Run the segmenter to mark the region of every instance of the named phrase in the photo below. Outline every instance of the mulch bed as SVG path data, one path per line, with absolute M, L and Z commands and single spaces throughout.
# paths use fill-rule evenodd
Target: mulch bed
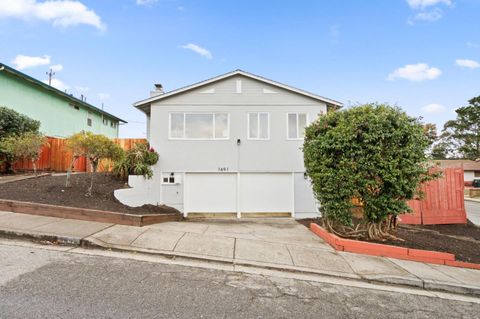
M 427 250 L 450 253 L 454 254 L 457 260 L 475 263 L 480 263 L 480 228 L 468 221 L 468 224 L 434 225 L 398 225 L 396 235 L 405 241 L 388 240 L 384 241 L 372 241 L 364 240 L 362 241 L 372 242 L 402 247 Z M 298 221 L 308 228 L 312 222 L 322 226 L 321 219 L 304 219 Z
M 102 173 L 96 173 L 94 179 L 94 184 L 92 196 L 88 197 L 85 194 L 90 184 L 90 174 L 71 174 L 71 187 L 67 188 L 65 186 L 66 176 L 62 175 L 58 176 L 44 176 L 36 178 L 6 183 L 0 185 L 0 199 L 4 199 L 47 204 L 101 210 L 124 213 L 144 215 L 149 214 L 164 214 L 181 213 L 172 207 L 166 206 L 144 205 L 140 207 L 131 207 L 124 205 L 114 198 L 114 190 L 128 187 L 124 182 L 108 174 Z

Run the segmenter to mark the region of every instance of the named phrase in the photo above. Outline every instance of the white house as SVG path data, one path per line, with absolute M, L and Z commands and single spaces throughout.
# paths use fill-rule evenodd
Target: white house
M 116 196 L 124 203 L 136 206 L 147 203 L 168 205 L 178 209 L 186 215 L 200 213 L 226 214 L 238 217 L 245 217 L 267 213 L 271 216 L 283 216 L 304 217 L 317 215 L 318 211 L 310 183 L 305 174 L 302 147 L 305 126 L 329 110 L 340 108 L 342 103 L 242 71 L 237 70 L 226 74 L 166 93 L 157 85 L 150 98 L 138 102 L 133 105 L 146 114 L 148 137 L 151 146 L 160 153 L 160 160 L 154 168 L 153 179 L 131 181 L 133 188 L 116 192 Z

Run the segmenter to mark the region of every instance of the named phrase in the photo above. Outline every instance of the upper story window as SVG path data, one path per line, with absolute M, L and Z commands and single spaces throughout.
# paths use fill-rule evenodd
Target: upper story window
M 269 112 L 253 112 L 248 114 L 248 139 L 257 140 L 268 140 L 270 136 L 269 135 Z
M 170 113 L 169 139 L 189 139 L 212 140 L 224 140 L 229 139 L 229 113 L 184 113 Z
M 308 114 L 306 113 L 288 113 L 287 116 L 287 138 L 292 140 L 303 139 L 305 135 L 305 127 L 307 126 L 308 118 Z
M 102 122 L 103 122 L 104 125 L 108 125 L 108 119 L 107 118 L 103 118 Z
M 87 124 L 88 126 L 92 126 L 92 114 L 89 110 L 87 116 Z
M 116 128 L 117 126 L 117 122 L 115 122 L 111 120 L 110 123 L 110 125 L 112 128 Z

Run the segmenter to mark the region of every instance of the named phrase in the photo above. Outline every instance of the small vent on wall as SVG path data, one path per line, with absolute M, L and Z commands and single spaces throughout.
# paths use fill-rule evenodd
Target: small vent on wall
M 215 89 L 213 88 L 209 89 L 199 92 L 202 94 L 213 94 L 215 93 Z
M 263 91 L 264 94 L 276 94 L 277 92 L 270 89 L 264 88 Z

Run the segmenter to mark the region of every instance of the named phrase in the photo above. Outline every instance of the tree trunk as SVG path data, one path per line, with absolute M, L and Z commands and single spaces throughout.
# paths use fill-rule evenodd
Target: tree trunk
M 32 159 L 32 164 L 34 171 L 34 175 L 37 176 L 37 175 L 36 160 L 34 159 Z
M 66 176 L 66 180 L 65 187 L 68 188 L 70 187 L 70 179 L 71 173 L 73 169 L 75 162 L 77 158 L 78 157 L 74 156 L 72 158 L 71 164 L 68 169 L 67 172 Z
M 86 195 L 88 196 L 92 196 L 93 185 L 94 177 L 95 174 L 97 169 L 97 163 L 96 163 L 93 161 L 91 161 L 91 168 L 92 170 L 90 176 L 90 186 L 87 191 Z

